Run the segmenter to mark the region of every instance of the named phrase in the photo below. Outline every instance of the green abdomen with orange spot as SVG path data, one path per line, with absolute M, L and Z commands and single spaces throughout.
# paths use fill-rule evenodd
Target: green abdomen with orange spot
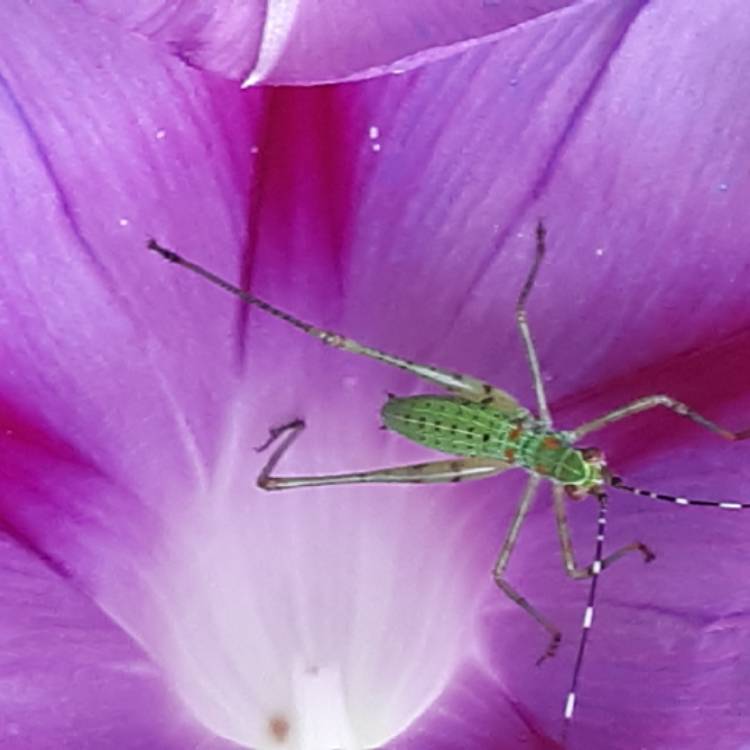
M 559 484 L 574 486 L 586 486 L 592 483 L 595 467 L 585 460 L 581 450 L 572 446 L 565 433 L 550 430 L 524 411 L 511 416 L 489 405 L 450 396 L 420 395 L 406 398 L 392 397 L 383 405 L 381 415 L 386 427 L 417 443 L 447 454 L 495 459 L 543 476 Z

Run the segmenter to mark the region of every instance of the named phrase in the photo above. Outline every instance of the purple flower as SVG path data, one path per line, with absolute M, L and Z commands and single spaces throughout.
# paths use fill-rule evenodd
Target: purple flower
M 667 391 L 732 429 L 750 422 L 747 278 L 750 236 L 744 217 L 750 186 L 743 66 L 748 61 L 746 20 L 735 0 L 698 7 L 665 2 L 493 4 L 377 3 L 360 10 L 310 2 L 192 9 L 143 1 L 124 14 L 112 3 L 78 3 L 65 9 L 11 2 L 0 8 L 3 158 L 0 409 L 1 471 L 0 748 L 367 748 L 454 750 L 555 747 L 588 585 L 564 577 L 546 490 L 523 528 L 508 577 L 565 635 L 558 656 L 535 668 L 546 634 L 496 589 L 489 574 L 524 481 L 521 473 L 459 486 L 349 487 L 264 494 L 253 485 L 264 459 L 253 451 L 272 427 L 301 416 L 309 425 L 279 468 L 285 473 L 332 473 L 408 463 L 427 453 L 377 428 L 385 393 L 418 393 L 421 385 L 400 371 L 324 347 L 147 252 L 150 235 L 303 318 L 389 352 L 483 377 L 533 405 L 530 381 L 513 321 L 513 305 L 533 254 L 533 225 L 541 215 L 549 229 L 549 253 L 528 307 L 557 426 L 569 428 L 639 395 Z M 747 736 L 744 678 L 750 668 L 745 566 L 750 515 L 665 505 L 613 491 L 607 549 L 638 539 L 656 550 L 656 562 L 622 561 L 604 574 L 569 745 L 578 748 L 738 748 Z M 615 470 L 632 483 L 681 495 L 748 501 L 748 445 L 727 443 L 672 414 L 655 411 L 594 436 Z M 580 563 L 593 552 L 595 503 L 568 508 Z M 360 80 L 336 86 L 238 89 L 245 79 L 257 84 Z

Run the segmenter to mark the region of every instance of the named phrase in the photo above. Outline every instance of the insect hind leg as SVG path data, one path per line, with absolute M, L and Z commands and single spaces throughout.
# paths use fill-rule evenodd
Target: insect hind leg
M 305 421 L 297 418 L 288 423 L 275 427 L 271 427 L 269 430 L 269 436 L 266 441 L 255 449 L 256 453 L 261 453 L 268 449 L 271 445 L 279 439 L 284 432 L 295 430 L 299 432 L 305 427 Z
M 488 404 L 506 413 L 521 417 L 528 414 L 511 395 L 483 381 L 465 374 L 415 362 L 366 345 L 332 331 L 319 328 L 289 313 L 238 287 L 200 265 L 181 256 L 151 239 L 148 243 L 148 248 L 157 253 L 166 260 L 188 270 L 214 285 L 235 296 L 247 304 L 258 308 L 309 336 L 334 349 L 370 358 L 385 364 L 408 372 L 432 384 L 471 400 Z
M 257 478 L 256 483 L 260 488 L 268 488 L 273 479 L 271 475 L 281 459 L 305 428 L 304 420 L 297 418 L 288 423 L 269 429 L 269 438 L 254 450 L 259 453 L 263 452 L 281 440 L 272 452 Z
M 261 489 L 270 491 L 309 487 L 322 487 L 370 483 L 393 483 L 400 484 L 423 483 L 452 483 L 480 479 L 502 473 L 513 466 L 506 462 L 482 457 L 463 457 L 350 473 L 307 476 L 274 476 L 273 472 L 281 459 L 306 426 L 303 420 L 297 419 L 282 426 L 271 428 L 269 439 L 255 450 L 259 452 L 271 447 L 276 441 L 280 441 L 259 474 L 256 483 Z

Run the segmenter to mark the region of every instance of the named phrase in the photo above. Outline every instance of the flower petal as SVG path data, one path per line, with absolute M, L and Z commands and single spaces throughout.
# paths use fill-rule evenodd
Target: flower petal
M 736 389 L 728 403 L 716 385 L 731 366 L 693 392 L 682 364 L 660 379 L 639 367 L 669 363 L 682 350 L 702 346 L 748 324 L 744 288 L 746 225 L 725 220 L 740 216 L 747 189 L 746 111 L 726 72 L 733 59 L 743 58 L 739 24 L 720 36 L 712 57 L 692 60 L 694 21 L 665 5 L 640 13 L 641 4 L 590 5 L 569 26 L 561 20 L 533 26 L 497 48 L 476 51 L 401 79 L 366 83 L 357 88 L 280 93 L 267 98 L 267 127 L 258 155 L 263 201 L 249 199 L 240 176 L 252 161 L 226 138 L 209 170 L 170 158 L 171 178 L 182 189 L 157 191 L 175 219 L 148 214 L 161 238 L 232 276 L 231 260 L 243 244 L 242 207 L 253 205 L 253 287 L 321 324 L 331 324 L 367 343 L 490 378 L 529 401 L 527 376 L 512 320 L 512 305 L 530 260 L 533 219 L 543 214 L 550 232 L 550 252 L 532 299 L 531 320 L 546 372 L 555 368 L 548 389 L 556 407 L 563 398 L 631 376 L 602 397 L 608 406 L 643 389 L 664 388 L 718 417 L 744 405 Z M 295 624 L 298 643 L 325 631 L 322 617 L 347 610 L 358 590 L 338 555 L 347 560 L 369 539 L 337 505 L 329 521 L 321 502 L 298 511 L 303 498 L 278 501 L 263 517 L 271 529 L 258 534 L 263 499 L 242 506 L 241 480 L 252 479 L 261 461 L 240 465 L 267 428 L 299 415 L 310 420 L 310 437 L 289 457 L 289 471 L 354 469 L 388 459 L 396 464 L 419 455 L 351 427 L 373 428 L 381 390 L 409 391 L 410 379 L 302 342 L 275 321 L 252 319 L 248 348 L 245 318 L 233 319 L 234 302 L 162 265 L 163 286 L 153 287 L 155 257 L 125 265 L 143 237 L 116 240 L 105 182 L 80 179 L 60 214 L 76 221 L 71 245 L 62 246 L 57 233 L 39 280 L 39 253 L 29 251 L 8 271 L 6 285 L 20 295 L 2 294 L 20 337 L 9 346 L 3 389 L 19 426 L 4 455 L 45 455 L 33 467 L 34 482 L 6 498 L 2 510 L 47 549 L 52 549 L 181 676 L 183 649 L 204 658 L 213 626 L 203 611 L 230 610 L 219 605 L 224 574 L 231 593 L 309 588 L 330 606 L 292 605 L 284 597 L 265 606 L 274 624 L 283 608 L 315 625 Z M 364 491 L 356 508 L 404 536 L 377 541 L 378 559 L 405 560 L 401 539 L 417 540 L 429 526 L 427 561 L 452 578 L 454 607 L 471 609 L 480 585 L 490 599 L 478 634 L 462 642 L 458 616 L 439 630 L 421 564 L 398 572 L 390 562 L 374 590 L 394 591 L 395 574 L 423 599 L 389 620 L 387 603 L 371 602 L 368 617 L 384 617 L 380 635 L 395 629 L 398 647 L 416 655 L 415 642 L 447 635 L 429 689 L 438 691 L 458 663 L 458 643 L 477 648 L 492 667 L 499 697 L 518 696 L 540 735 L 554 733 L 564 688 L 562 655 L 544 680 L 529 665 L 539 653 L 521 614 L 501 599 L 486 576 L 518 488 L 510 478 L 445 496 L 452 513 L 413 509 L 422 494 L 406 494 L 381 520 L 373 509 L 392 493 Z M 514 580 L 569 633 L 576 630 L 574 603 L 562 602 L 554 536 L 546 508 L 530 520 L 523 538 L 532 541 L 514 557 Z M 585 735 L 609 713 L 613 747 L 638 714 L 638 688 L 650 675 L 633 646 L 647 642 L 652 621 L 637 617 L 622 652 L 628 662 L 607 664 L 602 684 L 622 686 L 626 701 L 602 704 L 599 717 L 579 715 Z M 687 621 L 718 623 L 713 632 L 726 635 L 726 615 L 745 592 L 715 588 L 715 581 L 695 576 L 695 587 L 675 589 L 692 601 Z M 23 225 L 9 246 L 40 248 L 39 195 L 50 196 L 48 183 L 26 180 L 32 160 L 2 184 L 28 186 Z M 680 508 L 656 549 L 684 550 L 682 562 L 711 562 L 701 543 L 703 530 Z M 729 455 L 705 486 L 706 491 L 742 492 L 742 446 L 699 447 L 702 460 Z M 632 77 L 630 59 L 642 59 L 670 36 L 667 84 L 643 91 Z M 648 590 L 618 565 L 604 581 L 616 581 L 628 598 L 622 614 L 627 619 L 648 593 L 661 602 L 673 577 Z M 455 527 L 475 544 L 471 558 L 451 574 L 444 567 L 444 552 L 435 541 Z M 670 483 L 684 481 L 696 469 L 692 454 L 672 463 L 645 449 L 630 470 L 669 469 Z M 431 699 L 422 686 L 376 725 L 381 737 L 399 728 Z M 339 674 L 361 675 L 354 667 L 340 668 L 316 640 L 314 664 L 334 694 Z M 241 631 L 257 608 L 234 605 L 236 620 L 219 624 L 230 632 L 213 651 L 235 653 L 237 626 Z M 107 255 L 91 254 L 104 267 L 121 271 L 117 284 L 94 283 L 99 266 L 86 264 L 77 245 L 109 249 Z M 196 565 L 196 604 L 179 574 L 191 542 L 206 564 Z M 122 155 L 111 184 L 127 186 L 124 196 L 154 180 L 136 181 Z M 705 28 L 726 29 L 732 3 L 718 3 L 704 17 Z M 242 107 L 219 88 L 226 133 L 241 119 Z M 308 702 L 313 673 L 291 669 L 300 703 Z M 464 509 L 497 494 L 492 524 Z M 594 416 L 593 400 L 569 406 L 560 422 Z M 725 665 L 707 685 L 731 701 Z M 221 662 L 215 670 L 232 697 L 243 694 Z M 220 201 L 201 196 L 202 177 L 222 187 Z M 167 638 L 194 617 L 194 641 Z M 740 564 L 743 549 L 729 528 L 729 562 Z M 643 517 L 619 520 L 628 536 L 643 531 Z M 39 98 L 52 73 L 11 91 L 34 90 Z M 703 745 L 719 736 L 713 718 L 701 726 Z M 199 79 L 189 79 L 203 109 L 211 99 Z M 243 590 L 236 572 L 260 554 Z M 60 121 L 34 113 L 33 134 Z M 667 675 L 665 695 L 675 695 L 683 673 Z M 623 467 L 633 443 L 609 452 Z M 129 110 L 107 112 L 110 122 L 127 123 Z M 679 627 L 669 628 L 666 652 L 680 641 Z M 666 132 L 658 114 L 668 103 L 673 117 Z M 730 170 L 733 178 L 715 190 L 714 174 Z M 143 397 L 156 382 L 170 385 L 151 400 Z M 376 663 L 361 683 L 379 686 Z M 742 653 L 742 640 L 711 652 Z M 165 131 L 182 128 L 176 107 Z M 240 670 L 239 681 L 273 673 Z M 46 309 L 62 289 L 68 304 Z M 70 226 L 61 222 L 59 237 L 70 242 Z M 609 648 L 621 648 L 616 622 Z M 238 731 L 277 730 L 283 722 Z M 247 641 L 253 657 L 261 628 Z M 669 144 L 643 155 L 644 143 Z M 653 724 L 640 728 L 646 740 L 654 739 Z M 723 612 L 710 594 L 728 596 Z M 624 96 L 635 110 L 622 120 Z M 405 616 L 427 615 L 409 629 Z M 261 538 L 259 552 L 239 548 Z M 213 706 L 201 696 L 195 700 L 208 713 Z M 700 90 L 701 111 L 689 106 Z
M 2 71 L 4 139 L 14 158 L 5 162 L 4 202 L 13 206 L 13 222 L 4 226 L 6 244 L 17 249 L 3 266 L 3 321 L 13 335 L 5 340 L 2 394 L 19 421 L 34 424 L 34 429 L 55 434 L 110 479 L 134 491 L 163 485 L 164 475 L 202 474 L 222 418 L 215 410 L 215 392 L 237 382 L 236 368 L 207 369 L 198 380 L 174 359 L 173 307 L 161 308 L 163 267 L 144 247 L 150 233 L 195 222 L 218 243 L 237 247 L 244 232 L 243 202 L 248 198 L 247 173 L 254 157 L 240 153 L 228 135 L 219 158 L 214 152 L 221 129 L 245 133 L 253 128 L 253 119 L 231 86 L 175 73 L 143 43 L 107 35 L 110 26 L 93 26 L 87 13 L 70 13 L 62 33 L 57 15 L 23 8 L 34 46 L 21 36 L 6 45 Z M 190 331 L 183 331 L 185 347 L 197 355 L 196 341 L 206 342 L 205 358 L 231 358 L 232 344 L 205 310 L 194 310 Z M 37 60 L 34 51 L 40 45 L 57 50 L 59 58 Z M 133 431 L 148 430 L 154 443 L 133 440 Z M 178 445 L 177 451 L 159 451 L 155 446 Z M 120 56 L 103 71 L 100 61 Z M 140 290 L 141 296 L 134 305 L 132 290 Z M 216 196 L 236 195 L 231 203 Z M 185 192 L 188 184 L 202 189 Z
M 80 592 L 36 557 L 6 536 L 0 536 L 0 585 L 4 594 L 0 599 L 0 707 L 0 744 L 4 750 L 51 750 L 65 746 L 91 750 L 113 747 L 126 749 L 139 747 L 182 748 L 209 740 L 184 714 L 164 685 L 156 668 L 140 649 Z
M 305 84 L 357 79 L 395 72 L 402 72 L 470 47 L 492 35 L 574 4 L 576 0 L 542 0 L 538 2 L 485 0 L 468 5 L 461 0 L 412 0 L 408 5 L 395 0 L 378 0 L 363 5 L 339 0 L 305 0 L 235 3 L 228 1 L 190 4 L 158 0 L 145 0 L 116 8 L 107 0 L 86 0 L 83 7 L 164 45 L 190 65 L 210 70 L 248 83 Z
M 273 422 L 255 410 L 236 384 L 243 373 L 232 339 L 212 329 L 232 330 L 232 301 L 177 274 L 144 248 L 148 222 L 178 242 L 190 212 L 208 238 L 215 233 L 215 222 L 231 215 L 243 198 L 229 191 L 228 207 L 198 193 L 171 196 L 176 210 L 172 229 L 159 210 L 147 214 L 128 209 L 128 196 L 147 191 L 154 174 L 117 152 L 83 165 L 70 159 L 68 138 L 56 143 L 54 124 L 80 113 L 79 99 L 62 97 L 56 118 L 48 119 L 21 92 L 44 89 L 45 68 L 25 65 L 21 43 L 6 66 L 8 127 L 28 184 L 48 197 L 46 224 L 35 220 L 38 204 L 19 201 L 16 246 L 30 249 L 4 267 L 4 314 L 17 333 L 6 344 L 3 380 L 3 515 L 92 593 L 97 602 L 158 661 L 192 712 L 217 734 L 260 747 L 273 742 L 288 723 L 290 742 L 323 731 L 309 724 L 312 667 L 317 668 L 333 692 L 339 675 L 346 678 L 346 707 L 357 742 L 379 743 L 401 730 L 431 700 L 451 674 L 475 593 L 477 560 L 472 550 L 453 566 L 478 520 L 455 525 L 448 508 L 436 502 L 406 513 L 403 499 L 383 509 L 382 495 L 338 511 L 341 543 L 320 561 L 317 536 L 304 548 L 298 522 L 336 531 L 325 506 L 297 509 L 295 499 L 264 540 L 257 529 L 267 516 L 268 505 L 248 505 L 245 459 Z M 74 80 L 87 101 L 112 105 L 102 123 L 125 132 L 130 110 L 103 90 L 85 55 L 96 56 L 113 41 L 71 32 L 80 68 Z M 192 122 L 175 123 L 163 114 L 153 139 L 141 145 L 138 129 L 133 139 L 149 156 Z M 294 571 L 315 569 L 330 605 L 313 607 Z M 77 172 L 95 174 L 109 163 L 116 189 L 95 191 Z M 136 80 L 129 53 L 147 69 L 140 46 L 124 45 L 122 67 Z M 408 568 L 415 538 L 440 540 L 427 546 L 421 564 Z M 275 341 L 273 346 L 253 349 L 253 369 L 275 354 Z M 385 598 L 371 601 L 358 585 L 366 577 Z M 253 603 L 267 601 L 260 623 L 256 606 L 231 601 L 236 592 Z M 193 284 L 201 306 L 176 295 Z M 196 167 L 177 158 L 177 170 L 195 179 Z M 374 714 L 370 696 L 379 693 L 389 697 Z M 37 40 L 53 29 L 37 15 Z M 371 452 L 363 439 L 347 461 Z M 185 371 L 184 361 L 199 363 L 204 375 Z M 262 644 L 275 637 L 276 650 L 264 657 Z M 294 613 L 291 630 L 278 627 L 288 612 Z M 411 622 L 406 602 L 423 614 Z M 348 402 L 358 410 L 356 381 Z M 309 409 L 310 418 L 325 430 L 325 421 Z M 290 601 L 278 595 L 284 589 L 299 593 Z M 56 242 L 43 245 L 52 225 Z M 278 571 L 278 579 L 263 571 L 261 564 Z M 449 540 L 444 532 L 448 526 L 457 526 Z M 436 577 L 425 587 L 426 570 Z M 265 369 L 261 383 L 273 385 Z M 159 67 L 149 73 L 153 86 Z M 363 558 L 354 570 L 348 561 Z M 248 551 L 247 537 L 258 540 Z M 147 106 L 137 116 L 148 119 Z
M 484 568 L 479 557 L 487 502 L 472 496 L 472 512 L 456 522 L 456 509 L 461 500 L 442 487 L 420 496 L 408 489 L 386 492 L 355 488 L 254 498 L 241 481 L 242 474 L 233 467 L 226 473 L 237 478 L 235 487 L 223 486 L 220 478 L 211 496 L 202 498 L 202 509 L 177 518 L 164 547 L 148 570 L 151 595 L 144 600 L 148 614 L 139 620 L 154 622 L 146 637 L 169 673 L 177 690 L 204 725 L 247 746 L 266 748 L 285 740 L 289 747 L 377 747 L 404 729 L 433 701 L 450 678 L 467 644 L 467 629 Z M 316 435 L 306 436 L 288 463 L 323 469 L 316 447 L 329 424 L 321 410 L 309 414 Z M 378 441 L 387 461 L 387 446 L 363 432 L 356 451 L 339 450 L 343 465 Z

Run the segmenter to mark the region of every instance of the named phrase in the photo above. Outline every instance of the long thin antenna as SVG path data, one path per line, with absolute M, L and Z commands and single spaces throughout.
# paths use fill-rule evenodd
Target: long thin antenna
M 595 552 L 587 601 L 582 624 L 582 628 L 571 682 L 571 686 L 566 698 L 564 709 L 563 742 L 565 742 L 575 708 L 577 687 L 589 634 L 593 622 L 595 598 L 599 576 L 603 568 L 603 554 L 606 524 L 607 504 L 607 496 L 600 493 L 597 497 L 599 504 Z
M 696 506 L 715 507 L 730 510 L 750 509 L 750 503 L 745 503 L 730 501 L 698 499 L 694 499 L 662 493 L 635 487 L 624 484 L 619 477 L 613 476 L 609 481 L 610 485 L 616 489 L 623 490 L 636 495 L 647 497 L 651 499 L 664 501 L 683 506 L 692 505 Z

